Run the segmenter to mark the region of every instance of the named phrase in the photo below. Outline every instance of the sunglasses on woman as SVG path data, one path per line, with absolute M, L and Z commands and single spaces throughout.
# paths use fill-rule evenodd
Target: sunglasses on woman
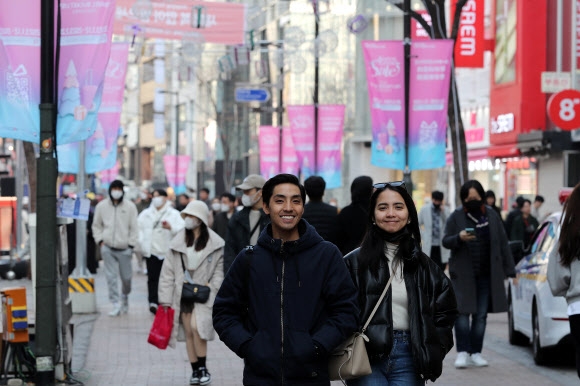
M 406 188 L 404 181 L 392 181 L 394 182 L 389 182 L 377 183 L 373 185 L 373 188 L 378 189 L 383 189 L 387 187 L 387 186 L 394 187 L 403 187 L 405 190 Z

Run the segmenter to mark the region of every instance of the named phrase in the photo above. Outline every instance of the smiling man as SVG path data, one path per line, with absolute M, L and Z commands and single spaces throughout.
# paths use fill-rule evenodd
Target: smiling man
M 257 385 L 289 384 L 296 385 L 329 385 L 328 370 L 328 354 L 357 329 L 358 323 L 357 292 L 338 248 L 333 244 L 323 240 L 313 227 L 303 220 L 305 192 L 297 177 L 289 174 L 279 174 L 266 182 L 262 189 L 263 207 L 271 222 L 261 233 L 257 245 L 247 248 L 237 256 L 226 276 L 216 298 L 213 309 L 214 327 L 227 346 L 245 361 L 243 385 Z

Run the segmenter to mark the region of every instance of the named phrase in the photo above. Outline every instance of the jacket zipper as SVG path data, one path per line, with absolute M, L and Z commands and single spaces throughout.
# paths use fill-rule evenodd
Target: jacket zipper
M 284 307 L 284 285 L 285 267 L 284 248 L 284 244 L 282 241 L 280 253 L 282 258 L 282 262 L 281 285 L 281 297 L 280 295 L 281 303 L 281 365 L 281 384 L 284 385 Z

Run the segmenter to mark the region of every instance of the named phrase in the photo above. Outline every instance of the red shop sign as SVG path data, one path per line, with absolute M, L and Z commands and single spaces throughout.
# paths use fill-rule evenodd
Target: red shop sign
M 567 89 L 552 95 L 549 100 L 547 106 L 548 116 L 555 125 L 563 130 L 567 130 L 568 131 L 580 128 L 580 92 L 572 89 Z

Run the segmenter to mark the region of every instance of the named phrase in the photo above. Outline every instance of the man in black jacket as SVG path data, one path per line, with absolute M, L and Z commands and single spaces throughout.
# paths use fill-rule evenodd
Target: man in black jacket
M 245 361 L 243 385 L 292 385 L 329 386 L 328 354 L 356 330 L 358 323 L 357 292 L 340 252 L 333 244 L 323 240 L 309 224 L 301 219 L 304 209 L 305 192 L 297 177 L 289 174 L 280 174 L 270 179 L 263 187 L 264 211 L 269 215 L 271 223 L 261 234 L 257 245 L 240 253 L 227 273 L 213 305 L 213 324 L 222 341 L 233 351 Z
M 326 185 L 324 179 L 319 176 L 309 176 L 304 182 L 305 189 L 310 201 L 304 207 L 304 213 L 303 218 L 315 228 L 318 233 L 323 239 L 336 244 L 336 222 L 338 214 L 337 208 L 322 201 Z
M 359 176 L 352 181 L 351 188 L 351 204 L 343 208 L 338 216 L 337 245 L 344 255 L 359 247 L 365 234 L 367 225 L 370 198 L 373 191 L 373 181 L 371 177 L 367 176 Z
M 261 189 L 266 181 L 261 175 L 251 174 L 246 177 L 240 185 L 235 188 L 243 192 L 242 201 L 244 208 L 240 211 L 235 213 L 230 219 L 228 225 L 225 239 L 224 262 L 224 273 L 226 273 L 233 262 L 235 257 L 241 250 L 247 246 L 256 244 L 260 233 L 270 221 L 262 209 L 262 194 Z

